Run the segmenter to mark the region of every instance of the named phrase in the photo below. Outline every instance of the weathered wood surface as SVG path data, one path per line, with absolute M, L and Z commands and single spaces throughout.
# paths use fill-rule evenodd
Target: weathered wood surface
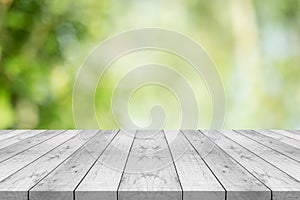
M 263 135 L 276 139 L 278 141 L 280 141 L 287 144 L 297 148 L 300 148 L 300 140 L 296 140 L 292 138 L 288 137 L 283 134 L 280 134 L 280 131 L 276 132 L 269 130 L 264 130 L 262 131 L 258 130 L 260 131 L 255 131 Z
M 100 158 L 95 164 L 87 175 L 82 181 L 78 187 L 75 192 L 75 200 L 117 200 L 117 192 L 130 150 L 132 146 L 133 140 L 136 132 L 132 132 L 132 134 L 127 134 L 123 131 L 120 131 L 116 137 L 113 140 L 109 146 L 101 156 Z
M 137 131 L 137 132 L 124 172 L 123 176 L 120 183 L 118 198 L 120 200 L 157 199 L 162 199 L 169 200 L 182 199 L 182 191 L 173 161 L 163 131 Z
M 175 131 L 106 131 L 89 130 L 83 131 L 71 130 L 67 131 L 59 130 L 55 131 L 3 130 L 0 134 L 0 200 L 116 200 L 155 199 L 190 200 L 300 200 L 300 132 L 287 130 L 199 131 L 195 130 Z
M 103 132 L 84 145 L 81 149 L 72 156 L 65 161 L 61 165 L 45 178 L 31 190 L 29 195 L 31 200 L 49 200 L 53 199 L 60 200 L 73 200 L 73 192 L 87 173 L 92 166 L 102 153 L 113 137 L 116 133 L 116 131 L 103 131 Z
M 200 199 L 221 200 L 225 199 L 225 191 L 223 187 L 197 152 L 189 142 L 180 131 L 165 131 L 165 135 L 167 139 L 175 164 L 182 187 L 183 191 L 183 200 L 196 200 Z
M 285 131 L 293 132 L 299 135 L 300 135 L 300 130 L 296 130 L 290 129 L 292 130 L 287 130 Z
M 225 152 L 238 162 L 264 184 L 273 191 L 272 194 L 273 200 L 280 200 L 297 199 L 300 195 L 300 182 L 295 179 L 264 160 L 248 150 L 238 143 L 235 142 L 221 133 L 222 131 L 215 131 L 212 133 L 219 136 L 219 140 L 217 141 L 217 145 L 222 148 Z M 207 132 L 203 131 L 204 134 L 207 135 Z
M 295 160 L 300 162 L 300 146 L 297 148 L 294 147 L 276 140 L 272 138 L 265 136 L 254 131 L 248 131 L 244 130 L 246 131 L 240 131 L 238 132 L 253 140 L 257 141 L 257 142 L 270 148 L 291 158 Z
M 30 131 L 28 130 L 14 130 L 12 131 L 4 131 L 0 132 L 0 141 L 3 140 L 15 137 L 23 133 L 25 134 Z
M 289 137 L 297 140 L 300 140 L 300 131 L 290 130 L 272 130 L 275 132 Z
M 96 131 L 86 131 L 85 134 L 80 135 L 78 131 L 67 131 L 66 133 L 56 136 L 58 137 L 67 135 L 63 143 L 52 149 L 47 153 L 25 167 L 6 178 L 0 181 L 0 199 L 6 199 L 23 200 L 28 199 L 28 191 L 50 173 L 66 159 L 73 154 L 88 141 L 98 132 Z M 70 132 L 74 134 L 66 135 Z
M 220 181 L 224 187 L 227 192 L 227 200 L 236 200 L 243 199 L 247 200 L 258 199 L 265 200 L 270 199 L 271 195 L 271 191 L 259 181 L 250 173 L 246 170 L 237 162 L 222 150 L 214 143 L 198 132 L 192 131 L 183 131 L 186 136 L 199 153 L 215 175 Z
M 265 160 L 298 180 L 300 180 L 300 162 L 296 161 L 297 160 L 292 159 L 286 155 L 278 152 L 249 138 L 248 138 L 240 133 L 235 131 L 222 131 L 223 134 L 240 144 L 250 151 L 254 153 Z
M 0 173 L 0 181 L 21 169 L 36 160 L 41 157 L 45 154 L 53 149 L 58 145 L 73 137 L 77 134 L 77 131 L 68 131 L 67 133 L 58 135 L 57 136 L 34 147 L 20 153 L 0 163 L 0 172 L 6 172 L 4 173 Z
M 1 149 L 8 146 L 18 142 L 27 138 L 32 137 L 43 132 L 42 130 L 32 130 L 30 131 L 29 131 L 23 134 L 16 135 L 15 137 L 11 137 L 6 139 L 1 140 L 0 143 L 0 149 Z
M 47 132 L 42 132 L 42 133 L 33 137 L 22 140 L 16 143 L 2 149 L 0 149 L 0 162 L 2 162 L 28 149 L 32 148 L 37 145 L 55 136 L 60 133 L 62 133 L 62 131 L 45 131 Z

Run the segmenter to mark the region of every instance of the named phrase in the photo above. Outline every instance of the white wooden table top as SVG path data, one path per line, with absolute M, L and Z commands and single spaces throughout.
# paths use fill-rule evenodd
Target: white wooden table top
M 2 130 L 0 134 L 0 200 L 145 200 L 272 200 L 300 200 L 300 131 L 290 130 L 220 130 L 202 131 L 194 130 L 172 131 L 126 131 L 112 130 L 108 131 L 100 130 Z

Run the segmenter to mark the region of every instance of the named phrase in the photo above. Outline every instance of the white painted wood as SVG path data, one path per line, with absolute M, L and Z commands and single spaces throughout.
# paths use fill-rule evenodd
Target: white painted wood
M 264 160 L 256 155 L 237 143 L 231 140 L 217 131 L 213 131 L 213 134 L 218 135 L 219 139 L 216 144 L 220 147 L 228 154 L 238 162 L 269 188 L 273 191 L 272 196 L 273 194 L 273 200 L 283 200 L 300 199 L 300 182 L 285 173 Z M 204 134 L 207 134 L 207 131 L 203 131 Z
M 99 133 L 82 147 L 82 148 L 65 161 L 56 169 L 32 189 L 29 194 L 31 200 L 74 200 L 73 192 L 92 166 L 102 153 L 115 135 L 116 135 L 117 131 L 103 131 Z
M 270 130 L 276 133 L 278 133 L 286 136 L 300 141 L 300 134 L 297 133 L 297 132 L 285 130 Z
M 13 174 L 4 180 L 0 181 L 0 200 L 27 200 L 28 196 L 28 190 L 29 190 L 50 173 L 64 161 L 81 147 L 88 141 L 95 136 L 98 131 L 84 131 L 84 134 L 79 134 L 57 147 L 29 165 L 25 167 L 21 170 Z M 79 132 L 75 130 L 71 132 Z M 67 131 L 65 134 L 69 132 Z
M 123 131 L 120 131 L 100 157 L 84 179 L 82 181 L 78 187 L 75 192 L 75 200 L 117 200 L 117 191 L 130 149 L 135 135 L 135 131 L 132 131 L 131 134 L 127 134 Z
M 221 183 L 227 192 L 227 200 L 255 200 L 271 200 L 271 191 L 260 182 L 251 174 L 247 171 L 227 154 L 202 134 L 198 131 L 183 131 L 183 132 L 204 160 Z M 214 140 L 214 142 L 218 143 L 218 140 Z
M 168 142 L 170 149 L 174 159 L 175 164 L 182 187 L 183 191 L 183 200 L 197 200 L 201 199 L 218 200 L 225 200 L 225 191 L 203 160 L 193 147 L 180 131 L 165 131 L 165 136 Z
M 2 162 L 16 155 L 45 141 L 63 132 L 62 130 L 48 130 L 50 131 L 42 132 L 42 133 L 30 138 L 28 138 L 13 144 L 2 149 L 0 149 L 0 166 Z
M 9 141 L 13 144 L 0 149 L 0 200 L 28 200 L 28 193 L 31 200 L 70 199 L 80 200 L 155 199 L 182 199 L 186 200 L 203 199 L 225 199 L 223 186 L 227 191 L 227 200 L 254 199 L 270 199 L 271 192 L 268 188 L 272 190 L 273 200 L 300 200 L 300 169 L 299 154 L 299 140 L 295 139 L 299 133 L 282 130 L 256 132 L 248 131 L 240 133 L 232 131 L 224 131 L 224 135 L 218 133 L 207 135 L 213 140 L 211 141 L 200 132 L 194 131 L 185 131 L 175 137 L 175 131 L 156 132 L 152 131 L 139 131 L 133 143 L 135 131 L 128 132 L 131 136 L 123 132 L 118 133 L 104 151 L 105 143 L 101 136 L 94 131 L 89 131 L 85 134 L 71 136 L 69 131 L 47 131 L 39 134 L 24 130 L 19 130 L 18 134 L 11 130 L 12 135 L 6 136 L 9 132 L 0 130 L 0 136 L 6 139 L 0 140 L 0 144 L 7 144 L 3 141 Z M 68 140 L 64 134 L 68 135 Z
M 160 199 L 169 200 L 182 199 L 182 191 L 169 149 L 162 131 L 138 131 L 132 147 L 120 185 L 118 192 L 118 200 L 129 200 L 152 199 Z
M 296 130 L 288 129 L 290 130 L 286 130 L 286 131 L 295 133 L 299 135 L 300 135 L 300 130 Z
M 29 130 L 12 130 L 14 131 L 1 132 L 0 135 L 0 141 L 3 140 L 14 137 L 18 135 L 23 134 L 27 132 L 29 132 Z
M 0 130 L 0 135 L 13 131 L 14 130 Z
M 300 148 L 300 141 L 286 136 L 269 130 L 252 130 L 255 131 L 266 136 L 271 137 L 277 140 L 290 145 L 296 148 Z
M 5 173 L 0 173 L 0 181 L 4 179 L 10 175 L 21 169 L 32 162 L 39 158 L 59 145 L 65 142 L 71 138 L 78 134 L 78 131 L 68 131 L 61 134 L 60 134 L 44 142 L 17 155 L 0 163 L 0 172 L 5 171 Z
M 11 137 L 0 141 L 0 149 L 1 149 L 8 146 L 18 142 L 27 138 L 29 138 L 37 135 L 45 131 L 46 130 L 33 130 L 29 131 L 25 133 L 14 136 L 16 137 Z M 9 134 L 8 132 L 7 134 Z
M 227 130 L 225 131 L 221 131 L 224 135 L 235 141 L 241 145 L 254 153 L 278 168 L 286 172 L 286 173 L 300 181 L 300 163 L 276 151 L 248 138 L 241 134 L 231 130 Z
M 300 162 L 300 149 L 296 148 L 293 147 L 289 145 L 274 139 L 258 133 L 254 131 L 247 130 L 243 130 L 241 131 L 237 131 L 240 133 L 251 139 L 256 141 L 268 147 L 272 148 L 272 149 Z

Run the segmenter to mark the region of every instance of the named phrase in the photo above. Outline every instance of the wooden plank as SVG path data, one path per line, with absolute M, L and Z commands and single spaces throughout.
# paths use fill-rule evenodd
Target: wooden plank
M 287 130 L 285 131 L 296 133 L 300 135 L 300 130 Z
M 0 141 L 3 140 L 14 137 L 18 135 L 23 134 L 29 131 L 30 130 L 12 130 L 14 131 L 2 132 L 0 134 Z
M 297 132 L 286 130 L 272 130 L 272 131 L 286 136 L 297 140 L 300 140 L 300 134 L 297 133 Z
M 228 137 L 241 145 L 254 153 L 262 158 L 275 166 L 285 172 L 299 181 L 300 181 L 300 163 L 278 152 L 274 151 L 274 150 L 259 143 L 250 139 L 239 133 L 231 130 L 227 130 L 225 131 L 221 131 L 224 135 Z
M 42 133 L 30 138 L 28 138 L 19 142 L 16 143 L 2 149 L 0 149 L 0 166 L 2 162 L 22 152 L 39 144 L 57 135 L 58 134 L 64 132 L 61 130 L 48 130 L 50 131 L 42 132 Z
M 103 131 L 98 134 L 78 151 L 69 158 L 50 174 L 44 179 L 39 183 L 30 191 L 29 196 L 31 200 L 73 200 L 73 192 L 92 166 L 102 153 L 115 135 L 116 135 L 117 131 Z
M 274 150 L 287 156 L 297 161 L 300 161 L 300 149 L 296 148 L 293 147 L 287 144 L 286 144 L 274 139 L 258 133 L 254 131 L 248 130 L 244 130 L 240 131 L 237 131 L 240 133 L 251 139 L 256 141 L 261 144 L 273 149 Z
M 169 200 L 182 199 L 182 191 L 169 149 L 162 131 L 148 131 L 138 131 L 132 147 L 120 185 L 118 192 L 118 199 L 122 200 L 159 199 Z
M 218 200 L 225 200 L 225 191 L 222 186 L 199 155 L 193 147 L 184 136 L 180 131 L 165 131 L 165 136 L 169 145 L 171 153 L 172 153 L 177 171 L 182 186 L 183 192 L 183 200 L 197 200 L 201 199 Z
M 63 143 L 76 135 L 77 135 L 78 131 L 68 131 L 61 134 L 60 134 L 46 141 L 15 156 L 0 163 L 0 172 L 5 171 L 5 173 L 0 173 L 0 181 L 4 179 L 10 175 L 21 169 L 32 162 L 39 158 L 59 145 Z
M 135 131 L 130 134 L 126 134 L 124 131 L 120 131 L 95 164 L 83 180 L 75 191 L 75 200 L 117 200 L 117 192 L 118 188 L 129 153 L 131 147 L 133 142 L 133 139 L 135 135 Z
M 95 136 L 98 131 L 84 131 L 84 134 L 78 134 L 66 142 L 55 148 L 34 162 L 8 177 L 0 182 L 0 199 L 7 200 L 9 199 L 14 200 L 28 200 L 28 191 L 33 187 L 56 168 L 65 160 L 69 157 L 93 137 Z M 79 132 L 75 130 L 71 132 Z
M 221 183 L 225 189 L 227 194 L 227 200 L 254 200 L 265 199 L 263 200 L 271 199 L 271 191 L 246 170 L 227 154 L 214 143 L 209 140 L 203 135 L 198 131 L 182 131 L 186 136 L 194 147 L 202 157 L 212 171 Z
M 13 131 L 14 130 L 0 130 L 0 135 Z
M 300 148 L 300 141 L 286 136 L 279 133 L 274 132 L 270 130 L 252 130 L 255 131 L 266 136 L 270 137 L 282 142 L 290 145 L 296 148 Z
M 16 137 L 11 137 L 0 141 L 0 149 L 1 149 L 8 146 L 18 142 L 27 138 L 35 136 L 45 131 L 46 130 L 33 130 L 29 131 L 25 133 L 18 135 L 14 136 Z
M 300 199 L 300 182 L 285 173 L 264 160 L 248 150 L 239 144 L 233 141 L 219 132 L 217 131 L 212 131 L 211 134 L 215 134 L 219 139 L 216 144 L 220 147 L 228 154 L 238 162 L 269 188 L 273 191 L 272 194 L 272 200 L 283 200 Z M 206 131 L 202 132 L 207 135 Z

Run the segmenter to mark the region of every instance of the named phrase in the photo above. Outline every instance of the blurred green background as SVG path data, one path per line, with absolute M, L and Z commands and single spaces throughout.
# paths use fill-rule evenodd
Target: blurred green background
M 244 129 L 249 128 L 300 128 L 300 0 L 216 0 L 212 1 L 200 0 L 113 0 L 107 1 L 85 0 L 0 0 L 0 129 L 16 128 L 65 129 L 75 128 L 72 112 L 72 89 L 77 70 L 92 49 L 106 38 L 124 31 L 144 27 L 157 27 L 175 30 L 192 38 L 204 47 L 215 63 L 223 79 L 226 96 L 226 116 L 224 128 Z M 107 129 L 117 128 L 117 124 L 113 121 L 111 113 L 111 96 L 114 85 L 124 72 L 116 65 L 99 83 L 95 98 L 98 119 L 101 123 L 100 128 Z M 150 101 L 153 102 L 159 101 L 172 107 L 166 109 L 173 116 L 181 113 L 176 109 L 171 109 L 178 104 L 161 88 L 150 87 L 134 96 L 131 104 L 133 118 L 141 124 L 147 123 L 149 118 L 142 107 Z M 199 128 L 208 128 L 211 116 L 210 97 L 202 86 L 194 86 L 200 90 L 197 97 L 201 111 Z M 189 81 L 193 83 L 193 73 L 169 55 L 160 55 L 159 60 L 187 74 Z M 127 57 L 129 63 L 138 59 L 144 62 L 157 59 L 156 53 L 145 52 Z M 172 118 L 166 128 L 176 128 L 180 120 Z M 130 64 L 126 65 L 130 71 Z

